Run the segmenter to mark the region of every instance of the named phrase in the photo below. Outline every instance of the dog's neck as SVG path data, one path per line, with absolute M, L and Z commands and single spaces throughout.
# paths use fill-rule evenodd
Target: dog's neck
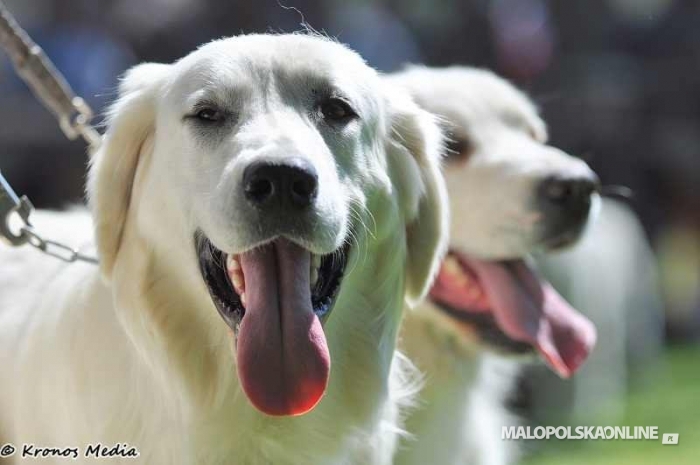
M 401 348 L 424 375 L 424 385 L 420 393 L 420 400 L 406 419 L 406 429 L 409 435 L 402 443 L 398 450 L 395 464 L 402 465 L 432 463 L 452 463 L 467 439 L 468 412 L 472 403 L 471 394 L 478 380 L 482 355 L 475 345 L 464 344 L 462 336 L 445 322 L 441 321 L 435 312 L 419 308 L 413 312 L 408 311 L 403 323 L 401 337 Z
M 517 424 L 515 417 L 509 414 L 504 405 L 504 400 L 513 385 L 519 366 L 518 361 L 490 353 L 476 341 L 470 339 L 430 303 L 426 302 L 413 313 L 408 313 L 403 323 L 401 337 L 401 349 L 412 359 L 424 376 L 424 387 L 420 393 L 420 401 L 406 419 L 406 428 L 410 436 L 405 439 L 399 448 L 394 463 L 398 465 L 414 465 L 428 463 L 477 463 L 500 465 L 507 464 L 515 449 L 502 443 L 492 444 L 499 437 L 502 425 Z

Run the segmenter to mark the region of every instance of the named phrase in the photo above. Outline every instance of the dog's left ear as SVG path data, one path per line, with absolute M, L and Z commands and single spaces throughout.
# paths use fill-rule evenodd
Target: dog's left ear
M 392 89 L 386 89 L 390 96 L 389 114 L 390 122 L 390 131 L 387 152 L 392 178 L 400 198 L 406 224 L 407 258 L 406 297 L 409 305 L 415 305 L 425 296 L 431 285 L 438 270 L 447 247 L 449 226 L 449 213 L 446 186 L 440 170 L 440 161 L 443 150 L 443 136 L 435 116 L 421 109 L 403 92 Z
M 135 66 L 127 72 L 119 87 L 119 97 L 111 107 L 107 115 L 107 129 L 99 149 L 91 158 L 87 187 L 88 200 L 92 210 L 95 227 L 96 242 L 100 258 L 100 266 L 103 276 L 109 280 L 120 248 L 123 231 L 131 201 L 132 189 L 136 172 L 142 153 L 150 150 L 147 143 L 154 130 L 156 106 L 156 97 L 160 86 L 168 74 L 169 65 L 148 63 Z

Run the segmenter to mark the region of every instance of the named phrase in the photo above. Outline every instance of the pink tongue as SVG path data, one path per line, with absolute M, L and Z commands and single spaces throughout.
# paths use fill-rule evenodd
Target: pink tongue
M 237 345 L 238 374 L 245 392 L 252 404 L 262 412 L 271 415 L 298 415 L 308 412 L 319 402 L 325 391 L 330 373 L 330 357 L 324 333 L 320 322 L 312 308 L 310 289 L 310 253 L 302 248 L 281 238 L 273 243 L 241 255 L 241 265 L 245 279 L 246 311 L 240 326 Z
M 588 356 L 596 342 L 596 331 L 594 325 L 565 301 L 548 282 L 542 280 L 521 260 L 501 262 L 470 260 L 469 264 L 477 274 L 481 283 L 491 302 L 493 314 L 502 330 L 513 339 L 529 343 L 535 346 L 553 370 L 563 377 L 569 377 L 578 369 Z

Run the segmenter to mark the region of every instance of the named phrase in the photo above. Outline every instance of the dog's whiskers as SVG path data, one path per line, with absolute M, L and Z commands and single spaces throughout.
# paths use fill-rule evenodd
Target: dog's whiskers
M 376 239 L 376 222 L 370 210 L 360 203 L 354 200 L 349 206 L 351 215 L 354 219 L 364 230 L 371 238 Z M 365 263 L 368 256 L 368 249 L 365 245 L 363 248 L 363 241 L 360 241 L 357 233 L 354 228 L 350 228 L 350 236 L 353 244 L 358 250 L 357 259 L 350 270 L 351 273 L 356 266 L 360 265 Z M 374 228 L 371 230 L 364 221 L 362 213 L 364 213 L 373 221 Z M 360 211 L 357 210 L 358 207 Z

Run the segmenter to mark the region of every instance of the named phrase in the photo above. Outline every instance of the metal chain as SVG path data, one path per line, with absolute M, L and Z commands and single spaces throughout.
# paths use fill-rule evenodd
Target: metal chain
M 66 137 L 72 141 L 81 136 L 88 145 L 90 152 L 96 151 L 101 141 L 101 136 L 90 124 L 93 112 L 83 99 L 75 95 L 71 87 L 42 50 L 19 25 L 1 0 L 0 1 L 0 46 L 6 50 L 18 74 L 27 84 L 37 98 L 53 113 Z M 31 225 L 29 217 L 34 208 L 27 197 L 18 197 L 0 172 L 0 235 L 9 245 L 18 246 L 28 243 L 46 254 L 70 263 L 80 261 L 97 264 L 97 259 L 86 255 L 64 244 L 43 238 Z M 9 225 L 11 218 L 18 218 L 22 224 L 17 231 L 13 231 Z
M 18 197 L 0 171 L 0 235 L 13 246 L 24 245 L 27 241 L 27 237 L 21 231 L 17 232 L 11 228 L 9 223 L 13 216 L 17 218 L 24 224 L 29 224 L 29 217 L 34 208 L 30 201 L 26 196 Z
M 27 242 L 34 247 L 46 254 L 54 257 L 66 262 L 71 263 L 78 261 L 82 261 L 95 264 L 99 263 L 98 259 L 90 256 L 85 255 L 78 250 L 56 241 L 45 239 L 30 226 L 23 226 L 20 231 L 27 237 Z
M 92 150 L 96 149 L 100 142 L 101 136 L 90 124 L 93 112 L 83 99 L 75 95 L 71 87 L 42 50 L 19 25 L 1 0 L 0 3 L 0 45 L 5 49 L 13 63 L 18 74 L 27 84 L 36 96 L 56 117 L 62 130 L 68 139 L 73 140 L 80 136 L 86 141 Z

